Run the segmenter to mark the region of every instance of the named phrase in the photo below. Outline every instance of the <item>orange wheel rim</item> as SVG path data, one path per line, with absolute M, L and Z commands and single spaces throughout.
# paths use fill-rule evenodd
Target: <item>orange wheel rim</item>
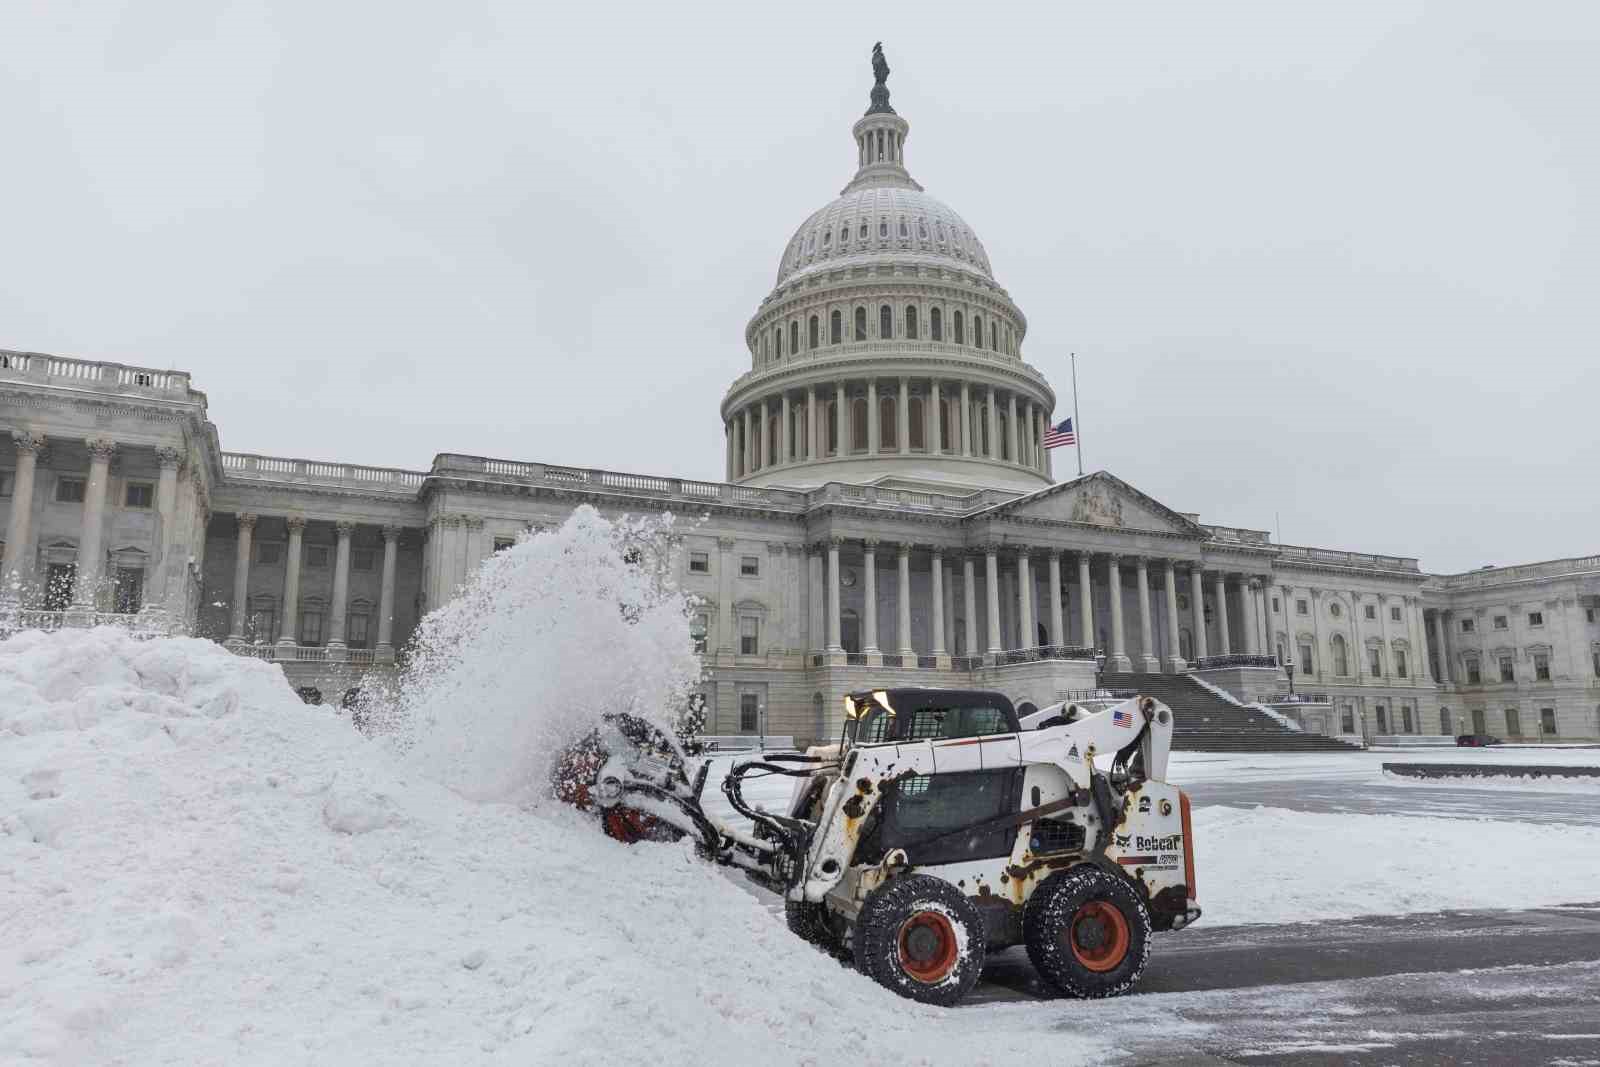
M 603 823 L 606 834 L 621 842 L 630 844 L 642 841 L 656 822 L 653 817 L 623 806 L 616 806 L 606 812 Z
M 897 939 L 899 963 L 904 972 L 914 979 L 925 984 L 936 983 L 946 978 L 956 967 L 959 957 L 959 950 L 954 926 L 948 916 L 936 911 L 918 911 L 901 925 Z
M 1130 941 L 1129 926 L 1121 911 L 1109 902 L 1097 900 L 1084 903 L 1074 914 L 1066 932 L 1066 939 L 1075 959 L 1088 970 L 1098 973 L 1107 972 L 1117 967 L 1127 955 Z

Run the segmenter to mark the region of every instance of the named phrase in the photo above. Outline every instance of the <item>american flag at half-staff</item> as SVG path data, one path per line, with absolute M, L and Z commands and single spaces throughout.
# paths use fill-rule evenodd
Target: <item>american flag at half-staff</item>
M 1050 449 L 1075 444 L 1077 440 L 1072 418 L 1067 418 L 1046 432 L 1043 439 L 1044 447 Z

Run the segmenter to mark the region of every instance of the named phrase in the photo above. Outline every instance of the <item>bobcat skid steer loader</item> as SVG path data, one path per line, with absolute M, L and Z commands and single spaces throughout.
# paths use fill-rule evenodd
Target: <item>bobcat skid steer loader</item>
M 1170 709 L 1150 698 L 1135 698 L 1093 714 L 1068 704 L 1045 708 L 1021 724 L 1007 698 L 994 692 L 904 688 L 855 693 L 845 698 L 845 724 L 839 743 L 797 753 L 765 753 L 735 764 L 722 782 L 723 793 L 750 828 L 718 823 L 700 805 L 710 763 L 688 757 L 654 727 L 632 716 L 609 716 L 607 727 L 565 754 L 556 776 L 558 795 L 599 815 L 606 832 L 625 841 L 691 836 L 707 859 L 737 867 L 784 898 L 789 928 L 897 993 L 928 1003 L 954 1005 L 976 985 L 988 951 L 1022 943 L 1039 975 L 1059 992 L 1076 997 L 1108 997 L 1130 990 L 1146 964 L 1152 932 L 1181 929 L 1198 919 L 1189 799 L 1165 780 L 1173 725 Z M 786 812 L 757 809 L 742 796 L 745 779 L 774 774 L 797 778 Z M 1098 755 L 1111 757 L 1107 770 L 1096 768 Z

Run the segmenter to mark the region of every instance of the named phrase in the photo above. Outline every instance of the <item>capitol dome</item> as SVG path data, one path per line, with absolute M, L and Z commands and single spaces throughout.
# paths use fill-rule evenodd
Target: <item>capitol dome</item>
M 874 182 L 853 184 L 845 193 L 809 217 L 792 236 L 781 259 L 775 284 L 780 285 L 814 271 L 852 267 L 885 256 L 980 273 L 993 279 L 987 253 L 972 227 L 947 205 L 915 187 L 880 179 Z
M 751 368 L 731 385 L 722 403 L 728 480 L 752 485 L 809 488 L 831 483 L 951 490 L 1001 489 L 1028 493 L 1054 481 L 1043 435 L 1052 423 L 1055 395 L 1044 377 L 1021 358 L 1027 319 L 994 277 L 987 251 L 968 222 L 914 181 L 904 163 L 910 124 L 889 105 L 887 62 L 875 51 L 871 107 L 852 127 L 857 170 L 837 198 L 808 217 L 786 244 L 772 289 L 745 327 Z

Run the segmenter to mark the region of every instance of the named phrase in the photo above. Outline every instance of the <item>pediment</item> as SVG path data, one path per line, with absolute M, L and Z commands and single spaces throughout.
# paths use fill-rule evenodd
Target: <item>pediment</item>
M 1110 529 L 1203 537 L 1205 532 L 1198 524 L 1105 472 L 1099 472 L 987 509 L 991 516 L 1092 525 Z

